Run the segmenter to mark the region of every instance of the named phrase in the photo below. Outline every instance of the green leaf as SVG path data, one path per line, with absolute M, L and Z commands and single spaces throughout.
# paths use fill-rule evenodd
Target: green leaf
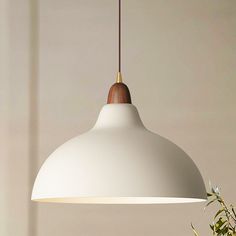
M 191 222 L 191 226 L 195 236 L 199 236 L 197 232 L 192 223 Z
M 220 209 L 216 214 L 214 218 L 215 219 L 216 219 L 218 215 L 224 211 L 224 209 Z
M 219 203 L 223 203 L 222 199 L 221 198 L 217 198 L 217 200 Z
M 223 217 L 218 218 L 220 219 L 215 223 L 215 230 L 218 234 L 218 232 L 223 225 L 228 221 L 224 219 L 221 218 Z
M 217 186 L 214 188 L 212 188 L 212 192 L 216 194 L 218 196 L 220 196 L 220 191 L 218 187 Z
M 235 236 L 236 236 L 236 225 L 235 225 L 232 230 L 233 232 L 233 236 L 235 233 Z
M 234 206 L 231 205 L 231 208 L 234 215 L 236 218 L 236 213 L 234 209 Z
M 227 233 L 229 230 L 228 226 L 226 224 L 221 231 L 221 232 L 223 235 L 227 234 Z
M 213 232 L 214 230 L 214 225 L 211 224 L 209 225 Z
M 216 199 L 212 199 L 214 200 L 209 201 L 204 208 L 205 211 L 206 207 L 213 203 Z

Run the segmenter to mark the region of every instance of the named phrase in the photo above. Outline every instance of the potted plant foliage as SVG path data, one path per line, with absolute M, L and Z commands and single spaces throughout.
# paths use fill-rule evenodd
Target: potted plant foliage
M 219 208 L 215 215 L 214 214 L 213 222 L 209 225 L 213 236 L 236 236 L 236 212 L 235 207 L 231 204 L 228 206 L 225 202 L 220 192 L 218 187 L 211 187 L 210 186 L 211 190 L 207 195 L 208 197 L 208 201 L 205 208 L 214 203 L 218 204 Z M 195 236 L 199 236 L 199 235 L 192 223 L 191 226 Z

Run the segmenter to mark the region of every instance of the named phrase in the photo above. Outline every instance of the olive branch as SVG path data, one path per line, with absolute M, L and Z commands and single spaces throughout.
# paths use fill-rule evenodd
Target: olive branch
M 211 191 L 207 194 L 207 203 L 204 209 L 210 205 L 214 203 L 216 203 L 219 205 L 219 209 L 214 216 L 212 224 L 209 225 L 213 236 L 236 236 L 236 208 L 231 204 L 228 206 L 225 202 L 220 192 L 218 187 L 211 187 Z M 192 223 L 191 225 L 192 229 L 195 236 L 199 236 L 199 235 Z

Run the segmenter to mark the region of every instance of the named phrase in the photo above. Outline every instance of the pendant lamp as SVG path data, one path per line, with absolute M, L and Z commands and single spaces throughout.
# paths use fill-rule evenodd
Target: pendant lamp
M 88 132 L 71 139 L 55 150 L 49 157 L 42 166 L 35 181 L 32 193 L 32 200 L 42 202 L 113 204 L 143 204 L 199 202 L 206 200 L 206 191 L 204 183 L 199 170 L 189 156 L 179 147 L 167 139 L 146 129 L 141 120 L 138 112 L 135 106 L 131 102 L 131 97 L 128 87 L 122 82 L 121 67 L 121 0 L 119 0 L 119 62 L 117 79 L 116 83 L 111 86 L 108 96 L 107 103 L 101 110 L 96 123 L 92 129 Z

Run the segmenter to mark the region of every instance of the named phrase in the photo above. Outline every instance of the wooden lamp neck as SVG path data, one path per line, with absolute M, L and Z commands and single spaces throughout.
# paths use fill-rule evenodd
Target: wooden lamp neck
M 107 100 L 107 104 L 112 104 L 117 103 L 117 104 L 121 103 L 125 103 L 132 104 L 131 99 L 130 93 L 128 87 L 122 81 L 122 76 L 120 72 L 118 72 L 117 77 L 116 83 L 112 85 L 109 91 L 108 97 Z

